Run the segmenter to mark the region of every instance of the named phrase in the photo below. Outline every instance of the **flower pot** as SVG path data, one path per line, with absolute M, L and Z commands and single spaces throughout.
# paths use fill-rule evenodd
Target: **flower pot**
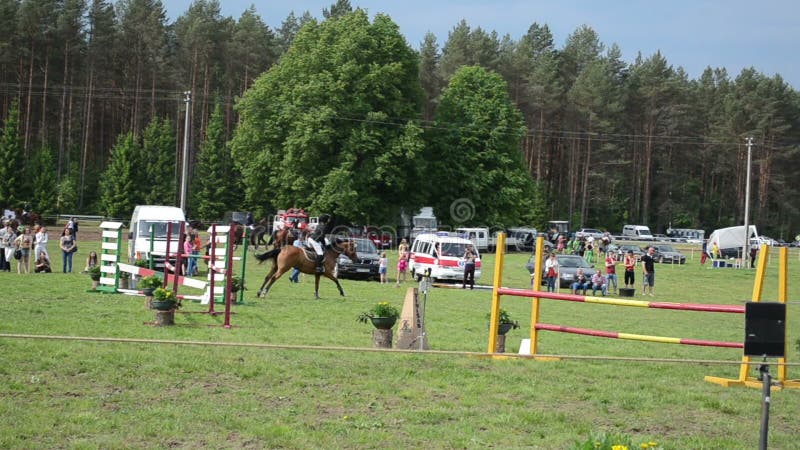
M 514 324 L 504 323 L 500 323 L 498 327 L 498 335 L 505 335 L 512 329 L 513 329 Z
M 92 279 L 92 290 L 96 290 L 98 287 L 100 282 L 99 279 L 97 280 Z
M 151 308 L 155 310 L 163 311 L 167 311 L 171 310 L 175 308 L 176 302 L 173 300 L 163 301 L 159 301 L 155 300 L 151 302 Z
M 143 295 L 147 297 L 152 297 L 154 292 L 156 288 L 143 288 L 142 291 Z
M 398 318 L 394 317 L 372 317 L 370 319 L 374 327 L 378 329 L 391 329 L 395 324 Z
M 129 284 L 130 279 L 128 278 L 120 278 L 119 281 L 119 288 L 122 289 L 129 289 L 129 288 L 130 282 Z

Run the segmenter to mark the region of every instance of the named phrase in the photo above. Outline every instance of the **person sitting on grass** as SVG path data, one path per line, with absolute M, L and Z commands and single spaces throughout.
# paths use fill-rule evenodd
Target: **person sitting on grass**
M 51 265 L 49 260 L 44 252 L 40 252 L 38 257 L 35 263 L 35 273 L 51 273 Z

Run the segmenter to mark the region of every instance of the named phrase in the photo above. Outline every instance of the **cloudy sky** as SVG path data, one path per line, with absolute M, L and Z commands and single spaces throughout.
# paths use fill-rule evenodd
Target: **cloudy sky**
M 516 40 L 525 33 L 533 22 L 548 25 L 552 31 L 558 48 L 562 48 L 568 35 L 583 24 L 591 26 L 607 46 L 615 42 L 619 45 L 627 62 L 632 62 L 640 51 L 645 57 L 659 50 L 673 66 L 682 66 L 692 78 L 697 78 L 706 66 L 726 68 L 733 78 L 744 68 L 751 66 L 769 76 L 779 74 L 796 89 L 800 89 L 800 59 L 797 54 L 800 43 L 800 2 L 785 0 L 764 0 L 757 2 L 738 0 L 674 0 L 661 2 L 640 0 L 591 1 L 587 0 L 440 0 L 403 0 L 351 0 L 352 5 L 366 10 L 371 14 L 386 13 L 397 23 L 412 47 L 418 48 L 426 32 L 433 31 L 440 46 L 446 41 L 448 34 L 461 19 L 465 19 L 470 27 L 507 34 Z M 223 15 L 238 18 L 251 3 L 270 27 L 277 28 L 292 10 L 299 15 L 306 11 L 319 18 L 323 8 L 329 7 L 335 0 L 274 1 L 220 0 Z M 172 21 L 187 10 L 193 0 L 162 0 Z

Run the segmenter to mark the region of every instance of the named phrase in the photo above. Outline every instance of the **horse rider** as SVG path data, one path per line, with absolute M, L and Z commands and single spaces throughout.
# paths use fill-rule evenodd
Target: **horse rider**
M 330 215 L 326 214 L 322 214 L 319 218 L 316 226 L 312 233 L 308 236 L 307 240 L 316 254 L 316 273 L 324 273 L 324 268 L 323 264 L 324 258 L 324 253 L 325 235 L 327 234 L 331 219 Z

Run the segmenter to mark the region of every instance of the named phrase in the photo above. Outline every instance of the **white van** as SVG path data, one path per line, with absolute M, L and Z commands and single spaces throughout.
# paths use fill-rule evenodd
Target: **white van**
M 474 247 L 481 251 L 489 250 L 489 228 L 480 227 L 470 228 L 462 227 L 460 228 L 456 228 L 456 232 L 461 236 L 473 242 Z
M 412 276 L 419 281 L 427 269 L 431 269 L 431 278 L 435 280 L 463 280 L 465 262 L 463 258 L 467 245 L 474 245 L 470 240 L 443 232 L 433 234 L 429 233 L 418 235 L 412 244 L 409 265 Z M 476 247 L 475 280 L 479 279 L 481 275 L 481 263 L 479 251 Z
M 625 237 L 642 240 L 654 240 L 654 237 L 648 226 L 640 225 L 624 225 L 622 232 L 622 235 Z
M 154 257 L 159 256 L 162 261 L 166 251 L 167 223 L 172 223 L 170 253 L 176 253 L 180 247 L 179 238 L 180 224 L 186 221 L 183 211 L 178 207 L 154 205 L 137 205 L 134 210 L 129 227 L 130 227 L 128 250 L 128 256 L 130 261 L 149 259 L 151 245 L 150 239 L 152 227 L 153 241 L 152 246 Z

